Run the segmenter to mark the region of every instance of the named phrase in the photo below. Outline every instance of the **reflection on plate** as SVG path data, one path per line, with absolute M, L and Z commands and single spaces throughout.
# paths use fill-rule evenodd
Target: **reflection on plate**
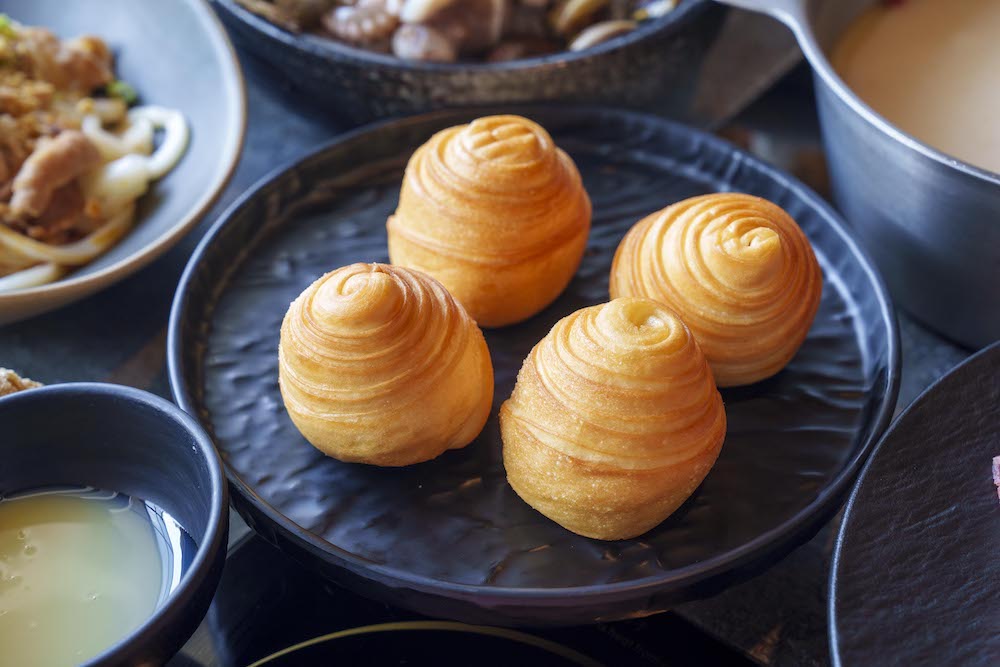
M 202 243 L 180 284 L 170 327 L 169 360 L 174 397 L 209 427 L 227 463 L 239 509 L 259 532 L 334 577 L 369 595 L 426 613 L 478 623 L 574 623 L 652 613 L 678 601 L 712 592 L 807 538 L 837 506 L 872 443 L 885 427 L 896 397 L 898 360 L 894 317 L 880 282 L 830 209 L 804 187 L 713 138 L 653 117 L 597 110 L 528 108 L 511 110 L 541 122 L 577 163 L 594 204 L 593 228 L 582 266 L 564 294 L 551 306 L 522 324 L 486 332 L 497 378 L 494 411 L 481 436 L 466 448 L 405 469 L 383 469 L 339 463 L 309 446 L 286 416 L 278 390 L 276 353 L 279 325 L 290 301 L 323 272 L 354 261 L 386 261 L 385 219 L 394 210 L 405 159 L 436 130 L 483 113 L 449 112 L 395 122 L 345 137 L 274 177 L 232 209 Z M 633 222 L 668 203 L 703 192 L 733 189 L 765 196 L 785 208 L 809 235 L 824 273 L 825 288 L 817 318 L 801 351 L 784 371 L 764 383 L 723 391 L 730 427 L 720 460 L 696 494 L 665 523 L 637 539 L 601 543 L 573 535 L 526 506 L 506 484 L 495 410 L 510 394 L 517 371 L 531 347 L 565 314 L 608 299 L 608 274 L 614 248 Z

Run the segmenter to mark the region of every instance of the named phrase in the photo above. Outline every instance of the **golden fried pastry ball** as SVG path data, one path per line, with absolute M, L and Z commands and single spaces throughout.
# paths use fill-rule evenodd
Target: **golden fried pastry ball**
M 683 200 L 645 218 L 632 228 L 617 249 L 610 277 L 611 297 L 638 296 L 653 298 L 676 311 L 691 330 L 706 355 L 719 387 L 751 384 L 774 375 L 787 365 L 804 341 L 819 306 L 822 289 L 821 270 L 809 242 L 794 220 L 780 207 L 764 199 L 740 193 L 718 193 Z
M 519 116 L 491 116 L 439 132 L 413 154 L 406 169 L 398 207 L 387 223 L 390 262 L 424 271 L 441 281 L 482 327 L 497 327 L 525 320 L 552 302 L 567 286 L 582 258 L 590 227 L 591 206 L 575 165 L 540 125 Z
M 544 515 L 579 535 L 606 540 L 625 539 L 645 533 L 668 517 L 696 490 L 718 457 L 725 435 L 727 417 L 704 355 L 680 317 L 661 304 L 645 298 L 622 298 L 578 311 L 559 321 L 545 338 L 534 347 L 521 368 L 512 396 L 502 406 L 500 416 L 504 461 L 509 483 L 522 499 Z
M 353 264 L 327 274 L 308 287 L 291 305 L 282 323 L 279 350 L 279 382 L 287 413 L 306 439 L 324 453 L 339 460 L 400 467 L 434 458 L 447 450 L 464 447 L 480 433 L 490 412 L 493 393 L 493 374 L 489 352 L 479 327 L 438 281 L 418 271 L 381 264 Z

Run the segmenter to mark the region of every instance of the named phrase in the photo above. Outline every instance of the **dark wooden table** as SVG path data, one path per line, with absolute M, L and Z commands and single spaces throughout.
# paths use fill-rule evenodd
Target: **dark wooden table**
M 265 75 L 259 65 L 243 58 L 249 99 L 249 125 L 243 157 L 232 181 L 212 213 L 174 249 L 138 274 L 93 297 L 50 314 L 0 328 L 0 363 L 42 382 L 99 381 L 122 383 L 169 397 L 164 361 L 167 317 L 177 280 L 197 241 L 225 208 L 263 175 L 335 136 L 341 126 Z M 814 538 L 763 574 L 710 599 L 681 606 L 672 612 L 688 626 L 694 625 L 713 641 L 725 644 L 758 663 L 770 665 L 823 665 L 829 662 L 826 628 L 826 603 L 830 552 L 839 517 Z M 799 70 L 722 131 L 725 136 L 795 172 L 821 192 L 826 192 L 825 173 L 819 150 L 808 78 Z M 901 313 L 903 376 L 897 411 L 910 403 L 929 384 L 970 353 L 943 340 Z M 237 517 L 233 523 L 233 539 L 244 534 L 247 528 Z M 665 657 L 662 664 L 688 664 Z M 691 637 L 692 643 L 705 642 L 705 637 Z M 606 627 L 606 632 L 616 633 L 615 623 Z M 182 664 L 197 664 L 189 657 Z

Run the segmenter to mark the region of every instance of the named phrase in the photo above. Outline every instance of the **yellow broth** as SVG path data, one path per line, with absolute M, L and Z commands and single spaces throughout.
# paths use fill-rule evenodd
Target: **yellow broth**
M 902 0 L 891 4 L 879 3 L 862 14 L 849 28 L 836 45 L 832 59 L 833 65 L 848 86 L 866 103 L 895 126 L 926 144 L 970 164 L 1000 173 L 1000 0 Z
M 76 665 L 101 653 L 142 624 L 154 611 L 164 589 L 165 571 L 156 533 L 145 504 L 114 493 L 50 491 L 0 501 L 0 648 L 0 664 L 44 666 Z

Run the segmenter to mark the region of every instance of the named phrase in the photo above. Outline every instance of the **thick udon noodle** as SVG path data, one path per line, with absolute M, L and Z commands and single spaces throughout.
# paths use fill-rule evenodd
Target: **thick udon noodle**
M 138 106 L 128 111 L 124 130 L 118 133 L 107 132 L 98 113 L 90 113 L 82 119 L 81 130 L 97 148 L 103 164 L 79 177 L 82 193 L 89 206 L 96 206 L 103 224 L 82 239 L 68 244 L 58 245 L 40 242 L 0 223 L 0 293 L 37 286 L 56 280 L 71 268 L 87 264 L 118 242 L 133 225 L 137 199 L 146 193 L 151 182 L 161 178 L 177 164 L 186 149 L 189 133 L 187 122 L 179 111 L 157 106 Z M 163 133 L 159 145 L 153 148 L 157 129 Z

